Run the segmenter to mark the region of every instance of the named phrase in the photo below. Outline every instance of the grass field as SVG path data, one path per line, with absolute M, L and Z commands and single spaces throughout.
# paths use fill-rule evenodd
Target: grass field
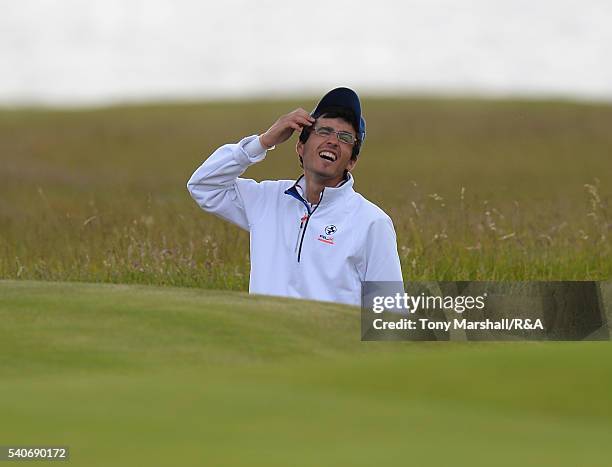
M 362 156 L 355 172 L 357 190 L 384 208 L 394 220 L 405 279 L 410 280 L 463 280 L 608 279 L 612 276 L 611 201 L 612 161 L 612 107 L 608 105 L 544 102 L 413 99 L 368 99 L 364 104 L 369 132 Z M 312 109 L 315 100 L 294 102 L 226 102 L 205 104 L 153 105 L 70 111 L 32 110 L 0 110 L 0 278 L 135 283 L 246 290 L 248 282 L 248 235 L 202 212 L 189 197 L 184 185 L 195 168 L 218 146 L 264 130 L 280 115 L 300 105 Z M 286 143 L 245 175 L 258 179 L 297 177 L 298 166 L 292 143 Z
M 264 130 L 280 115 L 298 106 L 313 108 L 315 101 L 153 105 L 73 110 L 0 110 L 0 445 L 58 444 L 72 447 L 72 465 L 163 465 L 370 466 L 376 464 L 511 466 L 607 465 L 610 457 L 604 449 L 612 435 L 612 349 L 608 343 L 360 343 L 358 309 L 336 305 L 248 296 L 248 234 L 201 211 L 190 198 L 184 185 L 195 168 L 218 146 Z M 369 133 L 355 176 L 357 190 L 384 208 L 394 220 L 404 275 L 407 280 L 609 280 L 612 275 L 612 169 L 612 106 L 576 103 L 416 99 L 368 99 L 364 104 Z M 292 143 L 286 143 L 245 175 L 257 179 L 295 178 L 299 174 Z M 612 289 L 603 290 L 608 304 Z
M 71 466 L 152 465 L 370 466 L 376 464 L 508 466 L 608 465 L 608 442 L 612 434 L 612 347 L 607 343 L 360 343 L 358 309 L 343 306 L 251 296 L 241 293 L 152 286 L 9 281 L 0 282 L 0 444 L 57 444 L 71 446 Z

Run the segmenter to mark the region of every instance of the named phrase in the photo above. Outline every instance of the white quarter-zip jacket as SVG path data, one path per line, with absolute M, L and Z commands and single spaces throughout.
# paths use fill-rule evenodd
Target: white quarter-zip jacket
M 379 208 L 354 191 L 352 174 L 341 186 L 324 188 L 318 204 L 313 207 L 302 196 L 305 191 L 305 179 L 256 182 L 250 179 L 239 178 L 251 164 L 259 162 L 265 158 L 267 150 L 260 144 L 258 135 L 243 138 L 238 144 L 228 144 L 219 148 L 194 172 L 187 185 L 190 194 L 202 209 L 229 221 L 250 232 L 250 293 L 281 296 L 361 305 L 361 281 L 402 281 L 402 276 L 394 228 L 391 219 Z

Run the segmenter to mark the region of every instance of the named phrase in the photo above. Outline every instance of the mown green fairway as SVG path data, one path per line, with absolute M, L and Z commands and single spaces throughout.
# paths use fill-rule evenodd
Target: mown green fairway
M 442 465 L 514 466 L 607 465 L 610 461 L 607 446 L 612 436 L 612 348 L 609 343 L 360 343 L 358 309 L 334 305 L 250 296 L 240 293 L 138 286 L 0 281 L 0 444 L 61 444 L 71 446 L 72 466 L 182 465 L 307 466 Z

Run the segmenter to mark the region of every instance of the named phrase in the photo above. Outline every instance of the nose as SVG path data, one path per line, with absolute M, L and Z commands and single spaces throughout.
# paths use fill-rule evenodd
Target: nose
M 339 142 L 337 136 L 337 134 L 333 133 L 332 134 L 326 137 L 325 145 L 330 145 L 336 147 L 337 147 Z

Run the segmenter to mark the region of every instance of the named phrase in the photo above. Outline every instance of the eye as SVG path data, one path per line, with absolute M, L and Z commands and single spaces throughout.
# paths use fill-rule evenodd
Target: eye
M 341 132 L 338 133 L 338 138 L 343 142 L 350 144 L 354 143 L 355 138 L 354 137 L 351 133 L 341 131 Z
M 321 127 L 316 130 L 316 133 L 321 136 L 328 136 L 332 134 L 334 132 L 332 128 L 328 127 Z

